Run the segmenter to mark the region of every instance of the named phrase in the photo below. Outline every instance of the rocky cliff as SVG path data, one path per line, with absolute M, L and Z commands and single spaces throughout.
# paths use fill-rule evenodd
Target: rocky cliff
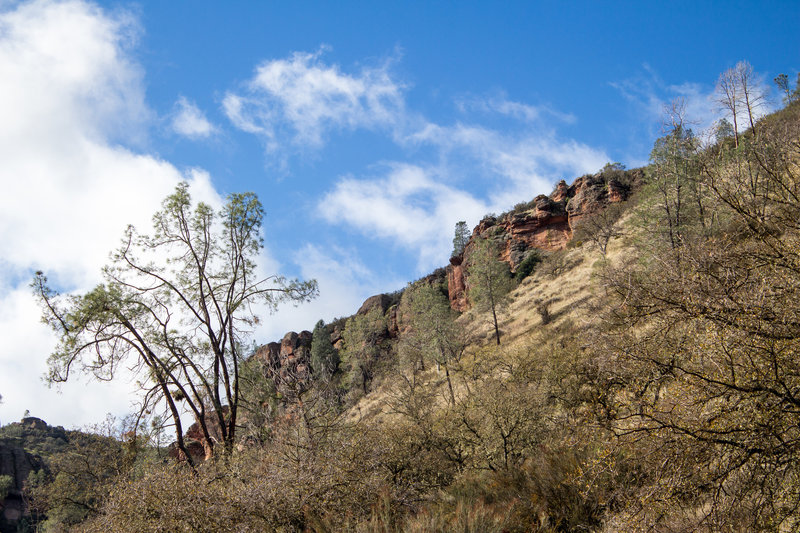
M 19 521 L 29 513 L 24 495 L 24 485 L 30 473 L 44 468 L 44 459 L 36 453 L 32 453 L 25 448 L 41 449 L 43 453 L 50 453 L 59 451 L 66 445 L 67 439 L 63 428 L 50 427 L 41 419 L 34 417 L 27 417 L 18 422 L 4 427 L 0 440 L 0 476 L 10 481 L 4 498 L 0 500 L 0 533 L 16 532 Z
M 449 297 L 452 308 L 463 312 L 469 308 L 467 267 L 476 238 L 490 237 L 500 244 L 500 259 L 508 263 L 513 273 L 533 249 L 549 252 L 564 249 L 572 237 L 576 227 L 581 220 L 598 212 L 610 204 L 625 201 L 643 179 L 643 171 L 639 169 L 628 171 L 610 166 L 596 174 L 579 177 L 570 186 L 562 179 L 549 196 L 541 195 L 526 203 L 519 204 L 511 211 L 498 216 L 487 216 L 475 227 L 463 253 L 451 258 L 447 269 L 439 269 L 419 282 L 438 283 L 446 280 Z M 266 377 L 272 381 L 283 402 L 291 402 L 310 386 L 310 352 L 312 333 L 308 331 L 287 333 L 280 342 L 272 342 L 259 347 L 252 357 L 263 362 L 266 369 Z M 385 339 L 394 339 L 402 335 L 405 328 L 403 316 L 398 312 L 401 292 L 375 295 L 365 300 L 356 314 L 360 316 L 377 309 L 386 319 Z M 342 317 L 329 325 L 331 340 L 337 350 L 343 347 L 342 335 L 347 319 Z
M 530 202 L 517 205 L 513 210 L 497 217 L 487 215 L 474 229 L 471 237 L 462 254 L 452 257 L 447 268 L 448 290 L 452 308 L 462 312 L 468 309 L 466 267 L 475 239 L 490 237 L 500 244 L 500 259 L 508 263 L 513 273 L 532 248 L 547 251 L 557 251 L 565 248 L 580 220 L 598 212 L 610 204 L 627 200 L 633 189 L 643 180 L 643 171 L 639 169 L 628 171 L 615 168 L 610 168 L 598 173 L 577 178 L 569 187 L 562 179 L 551 194 L 538 196 Z
M 10 439 L 1 439 L 0 444 L 0 476 L 7 476 L 12 480 L 7 495 L 0 503 L 0 511 L 2 518 L 0 525 L 0 531 L 5 531 L 3 523 L 8 526 L 13 525 L 28 512 L 23 497 L 24 484 L 30 473 L 43 468 L 43 462 L 41 458 L 26 451 Z

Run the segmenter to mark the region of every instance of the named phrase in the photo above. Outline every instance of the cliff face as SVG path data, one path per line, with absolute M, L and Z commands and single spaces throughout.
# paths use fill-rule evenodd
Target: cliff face
M 311 331 L 301 331 L 300 333 L 292 332 L 286 333 L 280 342 L 272 342 L 258 348 L 253 357 L 265 363 L 266 378 L 272 380 L 275 385 L 276 392 L 281 394 L 286 399 L 295 399 L 308 388 L 311 376 L 310 365 L 312 335 Z
M 531 250 L 554 251 L 564 249 L 572 237 L 576 224 L 582 219 L 600 211 L 609 204 L 626 200 L 644 176 L 642 170 L 625 171 L 617 169 L 608 169 L 600 173 L 578 177 L 570 186 L 562 179 L 549 196 L 541 195 L 527 203 L 516 206 L 514 210 L 497 217 L 486 217 L 475 228 L 462 254 L 452 257 L 446 269 L 440 269 L 420 281 L 436 282 L 446 278 L 451 308 L 465 312 L 469 307 L 467 269 L 474 243 L 480 237 L 490 237 L 501 244 L 500 259 L 508 263 L 513 273 Z M 300 333 L 288 332 L 280 342 L 274 342 L 261 346 L 253 357 L 266 363 L 268 378 L 273 380 L 284 401 L 291 401 L 310 385 L 310 350 L 312 334 L 306 330 Z M 405 331 L 403 316 L 398 311 L 399 293 L 374 295 L 365 301 L 355 314 L 362 315 L 377 309 L 386 319 L 385 339 L 395 339 Z M 342 318 L 331 324 L 331 340 L 337 350 L 343 347 L 342 336 L 346 321 Z
M 50 448 L 50 452 L 56 452 L 60 450 L 66 445 L 67 441 L 63 428 L 53 428 L 47 425 L 43 420 L 33 417 L 25 417 L 21 422 L 10 424 L 4 428 L 6 434 L 13 434 L 13 437 L 0 437 L 0 476 L 7 476 L 10 480 L 7 493 L 4 499 L 0 500 L 0 533 L 18 531 L 17 525 L 20 520 L 30 514 L 24 494 L 24 485 L 30 473 L 44 468 L 44 460 L 40 456 L 25 449 L 28 446 L 46 443 Z
M 23 486 L 30 472 L 43 468 L 43 461 L 38 457 L 29 453 L 19 446 L 10 441 L 6 442 L 0 441 L 0 475 L 9 477 L 12 481 L 11 486 L 5 499 L 0 502 L 0 516 L 6 525 L 14 524 L 28 512 L 23 496 Z M 4 530 L 0 525 L 0 531 Z
M 611 170 L 577 178 L 569 187 L 563 179 L 549 196 L 541 195 L 528 203 L 519 205 L 512 211 L 501 216 L 484 218 L 474 230 L 462 254 L 452 258 L 447 269 L 448 289 L 452 309 L 463 311 L 468 310 L 466 269 L 475 238 L 492 237 L 501 244 L 500 258 L 508 263 L 513 273 L 530 249 L 553 251 L 564 249 L 571 239 L 577 223 L 582 219 L 598 212 L 610 204 L 627 200 L 633 188 L 642 180 L 643 170 L 637 169 L 632 171 Z

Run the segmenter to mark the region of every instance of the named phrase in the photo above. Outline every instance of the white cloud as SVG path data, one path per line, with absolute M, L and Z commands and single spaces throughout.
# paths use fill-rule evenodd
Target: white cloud
M 180 135 L 193 139 L 209 138 L 217 129 L 208 120 L 203 112 L 193 103 L 181 96 L 176 103 L 177 110 L 172 119 L 172 127 L 174 131 Z
M 431 165 L 420 165 L 398 162 L 386 163 L 387 171 L 385 175 L 363 179 L 345 176 L 318 202 L 318 211 L 328 223 L 350 225 L 368 236 L 392 241 L 417 254 L 419 271 L 444 265 L 448 259 L 454 224 L 460 219 L 474 225 L 486 213 L 505 211 L 517 202 L 550 192 L 558 179 L 569 179 L 599 170 L 610 159 L 605 152 L 570 139 L 563 140 L 544 128 L 507 133 L 471 124 L 444 126 L 429 122 L 413 132 L 396 138 L 397 143 L 407 147 L 434 147 L 438 161 Z M 508 110 L 533 113 L 533 109 L 512 107 Z M 470 190 L 488 190 L 478 196 Z
M 666 84 L 650 66 L 644 65 L 644 73 L 631 78 L 611 83 L 633 106 L 634 110 L 644 127 L 649 130 L 649 138 L 661 136 L 671 127 L 670 114 L 673 103 L 682 107 L 685 123 L 699 135 L 712 130 L 716 122 L 725 116 L 718 101 L 714 85 L 689 82 L 678 84 Z
M 532 183 L 532 190 L 545 187 L 562 174 L 577 176 L 583 173 L 596 171 L 608 161 L 605 152 L 570 139 L 561 140 L 551 132 L 529 132 L 504 134 L 495 130 L 473 125 L 459 124 L 452 126 L 443 126 L 428 124 L 425 128 L 408 137 L 408 142 L 438 146 L 446 153 L 454 153 L 478 161 L 489 172 L 484 178 L 510 180 L 519 184 Z
M 470 112 L 495 113 L 513 118 L 520 121 L 532 123 L 534 122 L 543 123 L 545 118 L 555 119 L 565 123 L 573 123 L 577 120 L 574 115 L 560 112 L 547 105 L 532 105 L 509 100 L 503 92 L 487 98 L 478 98 L 474 97 L 459 99 L 456 103 L 457 108 L 463 113 Z
M 228 91 L 223 101 L 223 111 L 238 129 L 263 136 L 270 151 L 278 148 L 277 139 L 288 137 L 296 147 L 320 147 L 331 130 L 353 130 L 359 128 L 373 129 L 395 125 L 404 115 L 403 85 L 391 77 L 388 63 L 375 67 L 365 67 L 355 74 L 343 73 L 337 65 L 326 65 L 321 60 L 322 51 L 315 54 L 296 52 L 287 59 L 267 61 L 257 67 L 253 78 L 247 82 L 242 94 Z
M 572 122 L 575 117 L 544 106 L 534 106 L 510 100 L 502 93 L 486 98 L 463 98 L 455 104 L 473 120 L 480 114 L 510 117 L 522 122 L 524 130 L 504 133 L 471 122 L 446 126 L 435 124 L 406 108 L 404 87 L 392 77 L 387 65 L 363 68 L 356 73 L 345 73 L 336 65 L 324 64 L 321 52 L 313 54 L 297 52 L 288 58 L 267 61 L 260 65 L 243 91 L 227 93 L 222 105 L 225 113 L 237 128 L 261 137 L 271 152 L 286 147 L 281 139 L 289 138 L 295 147 L 321 147 L 333 130 L 365 128 L 386 136 L 404 150 L 432 155 L 432 160 L 416 164 L 400 161 L 385 163 L 386 172 L 370 178 L 342 177 L 318 203 L 318 210 L 326 222 L 351 226 L 368 236 L 393 241 L 417 254 L 419 270 L 441 265 L 447 260 L 454 222 L 465 219 L 475 224 L 486 212 L 508 210 L 515 202 L 549 192 L 557 180 L 599 170 L 610 159 L 604 152 L 569 139 L 559 139 L 547 121 Z
M 0 257 L 4 258 L 0 274 L 0 332 L 5 346 L 0 355 L 0 395 L 0 418 L 4 423 L 20 417 L 24 409 L 57 424 L 80 425 L 98 421 L 105 411 L 125 410 L 130 401 L 130 385 L 120 381 L 107 385 L 66 383 L 62 399 L 57 399 L 40 384 L 45 360 L 56 342 L 38 321 L 39 313 L 26 286 L 34 270 L 43 269 L 62 290 L 84 290 L 99 281 L 100 269 L 128 223 L 148 228 L 151 215 L 180 180 L 189 179 L 195 197 L 216 205 L 221 201 L 203 170 L 179 171 L 168 162 L 121 147 L 120 141 L 134 142 L 146 132 L 152 116 L 145 103 L 141 68 L 130 57 L 130 46 L 135 43 L 136 23 L 125 14 L 111 14 L 82 1 L 38 1 L 30 3 L 5 5 L 0 10 L 0 117 Z
M 318 207 L 321 216 L 330 223 L 351 225 L 366 235 L 391 240 L 417 253 L 420 272 L 446 263 L 453 227 L 458 220 L 466 219 L 475 222 L 488 211 L 488 206 L 468 193 L 437 182 L 434 176 L 436 171 L 412 165 L 395 164 L 390 167 L 387 176 L 359 181 L 351 177 L 340 180 L 332 191 L 321 200 Z
M 304 328 L 311 330 L 319 319 L 329 322 L 343 314 L 354 314 L 367 297 L 401 287 L 409 280 L 387 279 L 385 275 L 378 275 L 365 266 L 358 258 L 356 250 L 330 246 L 323 247 L 307 243 L 295 253 L 294 262 L 300 266 L 300 274 L 303 279 L 317 279 L 320 296 L 311 302 L 299 306 L 283 305 L 276 315 L 267 316 L 256 332 L 256 338 L 261 342 L 278 341 L 287 331 L 297 331 Z
M 397 163 L 388 164 L 387 175 L 370 179 L 341 178 L 332 190 L 318 204 L 319 213 L 328 223 L 349 225 L 368 236 L 390 240 L 418 254 L 418 269 L 422 271 L 445 264 L 448 258 L 454 225 L 459 219 L 475 225 L 485 213 L 506 211 L 515 203 L 552 190 L 555 181 L 597 171 L 610 160 L 605 153 L 572 140 L 561 141 L 549 136 L 506 136 L 495 131 L 473 126 L 441 127 L 430 123 L 425 129 L 408 138 L 408 142 L 433 145 L 440 149 L 440 162 L 434 167 Z M 492 184 L 485 200 L 462 189 L 468 180 Z
M 70 383 L 60 388 L 48 388 L 41 379 L 46 370 L 46 358 L 54 346 L 49 329 L 39 321 L 40 310 L 26 287 L 19 287 L 0 295 L 0 335 L 4 344 L 4 353 L 0 355 L 0 362 L 3 370 L 0 374 L 0 393 L 4 397 L 0 407 L 0 425 L 20 420 L 25 410 L 30 410 L 32 415 L 42 417 L 51 424 L 70 426 L 86 426 L 100 421 L 105 413 L 123 414 L 129 410 L 131 398 L 126 392 L 132 389 L 127 382 L 97 383 L 75 376 Z
M 650 66 L 645 64 L 643 68 L 644 72 L 631 78 L 611 83 L 632 105 L 640 129 L 646 131 L 642 138 L 651 139 L 662 136 L 673 127 L 673 106 L 682 112 L 684 125 L 692 129 L 696 136 L 703 142 L 713 141 L 717 123 L 720 119 L 725 118 L 732 122 L 728 112 L 720 102 L 720 96 L 716 90 L 716 79 L 711 83 L 686 82 L 678 84 L 666 84 Z M 767 96 L 755 110 L 754 117 L 759 118 L 775 110 L 769 99 L 770 88 L 762 76 L 756 74 L 752 81 L 752 89 L 756 92 Z M 745 113 L 737 114 L 740 132 L 746 129 L 750 126 Z M 646 164 L 646 161 L 633 161 L 637 164 Z M 642 146 L 642 149 L 648 149 L 652 146 Z

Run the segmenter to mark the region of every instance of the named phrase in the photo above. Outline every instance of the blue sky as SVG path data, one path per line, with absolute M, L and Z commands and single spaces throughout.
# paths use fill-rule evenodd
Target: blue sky
M 310 329 L 316 320 L 351 314 L 369 295 L 394 290 L 447 262 L 454 223 L 465 219 L 472 226 L 486 213 L 499 212 L 551 190 L 559 179 L 571 180 L 615 160 L 631 167 L 643 164 L 660 130 L 664 104 L 681 97 L 698 133 L 710 127 L 720 115 L 714 103 L 714 85 L 720 73 L 742 59 L 750 62 L 766 86 L 782 71 L 794 79 L 800 66 L 799 8 L 796 2 L 222 2 L 20 2 L 0 0 L 0 269 L 0 395 L 0 423 L 17 420 L 25 409 L 58 425 L 84 425 L 130 408 L 129 383 L 95 386 L 85 380 L 65 385 L 60 392 L 45 389 L 40 380 L 55 339 L 42 327 L 27 285 L 33 270 L 43 269 L 66 291 L 83 291 L 100 281 L 99 270 L 128 222 L 146 229 L 151 214 L 179 180 L 188 179 L 196 197 L 218 206 L 229 192 L 256 191 L 266 208 L 264 270 L 320 280 L 321 297 L 311 305 L 281 310 L 254 333 L 257 342 L 273 341 L 289 330 Z

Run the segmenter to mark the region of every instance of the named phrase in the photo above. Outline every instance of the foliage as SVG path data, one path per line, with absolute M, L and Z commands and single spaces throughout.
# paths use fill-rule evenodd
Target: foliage
M 800 77 L 800 73 L 798 73 L 797 81 L 794 88 L 791 88 L 788 77 L 784 72 L 774 78 L 774 82 L 779 89 L 784 94 L 783 98 L 784 104 L 790 104 L 800 99 Z
M 69 432 L 60 426 L 56 427 L 48 425 L 44 428 L 16 423 L 12 423 L 0 428 L 0 438 L 6 438 L 13 439 L 20 446 L 30 453 L 44 457 L 48 457 L 53 454 L 63 451 L 68 445 L 71 438 L 77 432 Z
M 722 118 L 717 122 L 715 130 L 715 139 L 717 143 L 722 143 L 726 140 L 734 137 L 734 129 L 732 124 L 726 118 Z
M 605 174 L 617 171 L 625 171 L 625 165 L 619 162 L 607 162 L 600 171 L 601 174 Z
M 260 303 L 273 311 L 281 300 L 305 301 L 316 294 L 316 283 L 287 280 L 280 276 L 259 277 L 255 261 L 262 246 L 261 227 L 264 209 L 253 193 L 231 194 L 219 214 L 202 202 L 193 209 L 187 183 L 181 183 L 153 217 L 153 234 L 146 235 L 129 226 L 111 264 L 104 269 L 105 282 L 85 294 L 61 298 L 49 287 L 43 274 L 39 271 L 32 285 L 43 306 L 45 320 L 60 336 L 60 343 L 48 361 L 50 383 L 66 381 L 74 367 L 101 380 L 113 379 L 126 360 L 137 371 L 142 388 L 141 412 L 151 411 L 155 406 L 165 406 L 167 416 L 172 419 L 179 448 L 192 463 L 183 441 L 182 410 L 188 410 L 201 425 L 208 456 L 214 448 L 208 425 L 212 420 L 219 426 L 224 447 L 230 451 L 235 439 L 239 399 L 239 369 L 245 337 L 259 318 L 252 312 L 252 306 Z
M 513 287 L 512 279 L 507 264 L 498 259 L 499 255 L 496 244 L 490 239 L 483 238 L 477 240 L 471 254 L 468 269 L 468 291 L 469 297 L 479 311 L 490 311 L 495 333 L 496 343 L 500 345 L 500 333 L 497 314 L 504 308 L 506 301 L 506 296 Z
M 673 117 L 675 123 L 673 129 L 666 135 L 657 140 L 651 154 L 651 164 L 649 176 L 649 187 L 653 189 L 657 204 L 657 217 L 656 231 L 662 231 L 672 249 L 679 247 L 684 239 L 687 226 L 687 212 L 695 206 L 689 197 L 692 192 L 699 193 L 699 187 L 693 187 L 697 182 L 693 179 L 697 174 L 698 161 L 696 157 L 698 143 L 692 131 L 684 126 L 682 114 Z M 697 204 L 702 209 L 702 202 Z M 697 193 L 693 199 L 698 200 Z
M 365 427 L 355 427 L 339 422 L 309 426 L 308 419 L 300 416 L 276 425 L 273 439 L 262 447 L 255 447 L 229 457 L 227 462 L 207 462 L 195 472 L 178 464 L 153 465 L 143 477 L 118 483 L 109 496 L 101 514 L 91 519 L 82 526 L 83 531 L 153 532 L 158 531 L 335 531 L 350 530 L 353 522 L 366 520 L 374 503 L 388 497 L 390 507 L 399 509 L 418 500 L 417 477 L 412 471 L 419 457 L 400 458 L 383 444 L 387 441 L 382 433 Z M 409 468 L 400 467 L 398 461 L 405 461 Z
M 8 475 L 0 475 L 0 501 L 6 498 L 10 491 L 14 485 L 14 481 L 12 477 Z
M 240 405 L 241 411 L 239 437 L 248 440 L 263 442 L 268 438 L 270 425 L 280 413 L 281 399 L 268 362 L 258 357 L 251 357 L 240 366 Z
M 612 239 L 620 237 L 623 233 L 618 224 L 618 222 L 623 210 L 623 206 L 618 203 L 616 204 L 611 204 L 598 212 L 586 218 L 579 221 L 573 234 L 573 239 L 590 243 L 599 250 L 603 258 L 606 259 L 608 245 Z
M 365 314 L 352 316 L 347 322 L 343 334 L 345 356 L 350 368 L 350 382 L 352 386 L 361 388 L 363 394 L 367 394 L 377 366 L 382 349 L 381 344 L 386 332 L 386 319 L 379 308 L 373 308 Z
M 453 249 L 451 256 L 455 257 L 462 254 L 470 238 L 470 233 L 465 221 L 460 221 L 456 223 L 454 232 L 453 245 Z
M 755 125 L 734 144 L 721 144 L 705 152 L 672 150 L 668 153 L 689 183 L 693 180 L 704 193 L 695 195 L 696 210 L 678 223 L 675 184 L 663 200 L 648 207 L 664 214 L 669 201 L 674 230 L 669 237 L 642 241 L 643 260 L 611 272 L 608 281 L 624 304 L 613 311 L 619 328 L 610 331 L 602 350 L 616 357 L 606 365 L 610 372 L 613 426 L 618 435 L 646 452 L 647 468 L 660 468 L 658 483 L 648 487 L 646 510 L 632 504 L 628 516 L 642 529 L 656 528 L 668 518 L 684 529 L 794 530 L 800 525 L 797 509 L 800 448 L 798 381 L 800 266 L 800 185 L 797 123 L 776 121 L 755 123 L 752 93 L 749 101 L 742 95 L 744 120 Z M 730 90 L 741 96 L 745 91 L 741 80 Z
M 41 526 L 42 531 L 60 531 L 80 523 L 88 517 L 96 515 L 112 487 L 124 474 L 130 471 L 136 458 L 134 442 L 124 443 L 112 438 L 89 434 L 81 434 L 70 440 L 69 448 L 50 457 L 48 463 L 48 475 L 31 477 L 26 489 L 34 509 L 48 518 Z
M 404 296 L 405 314 L 408 318 L 409 331 L 404 335 L 399 351 L 415 364 L 419 363 L 420 367 L 424 369 L 425 360 L 433 361 L 444 368 L 446 376 L 451 402 L 456 403 L 449 368 L 461 360 L 469 340 L 468 335 L 461 324 L 456 322 L 456 313 L 452 310 L 448 299 L 441 287 L 426 283 L 420 283 L 406 291 Z
M 324 321 L 320 320 L 316 324 L 312 333 L 312 338 L 310 362 L 311 367 L 315 380 L 329 381 L 338 368 L 340 362 L 338 352 L 334 347 L 330 338 L 330 333 L 325 325 Z
M 518 283 L 527 277 L 532 274 L 538 265 L 543 259 L 541 252 L 537 249 L 533 249 L 528 251 L 524 258 L 517 267 L 514 276 Z
M 526 202 L 522 202 L 515 204 L 511 212 L 513 214 L 517 214 L 526 212 L 534 208 L 536 204 L 536 199 L 534 199 Z M 501 214 L 501 219 L 503 216 Z

